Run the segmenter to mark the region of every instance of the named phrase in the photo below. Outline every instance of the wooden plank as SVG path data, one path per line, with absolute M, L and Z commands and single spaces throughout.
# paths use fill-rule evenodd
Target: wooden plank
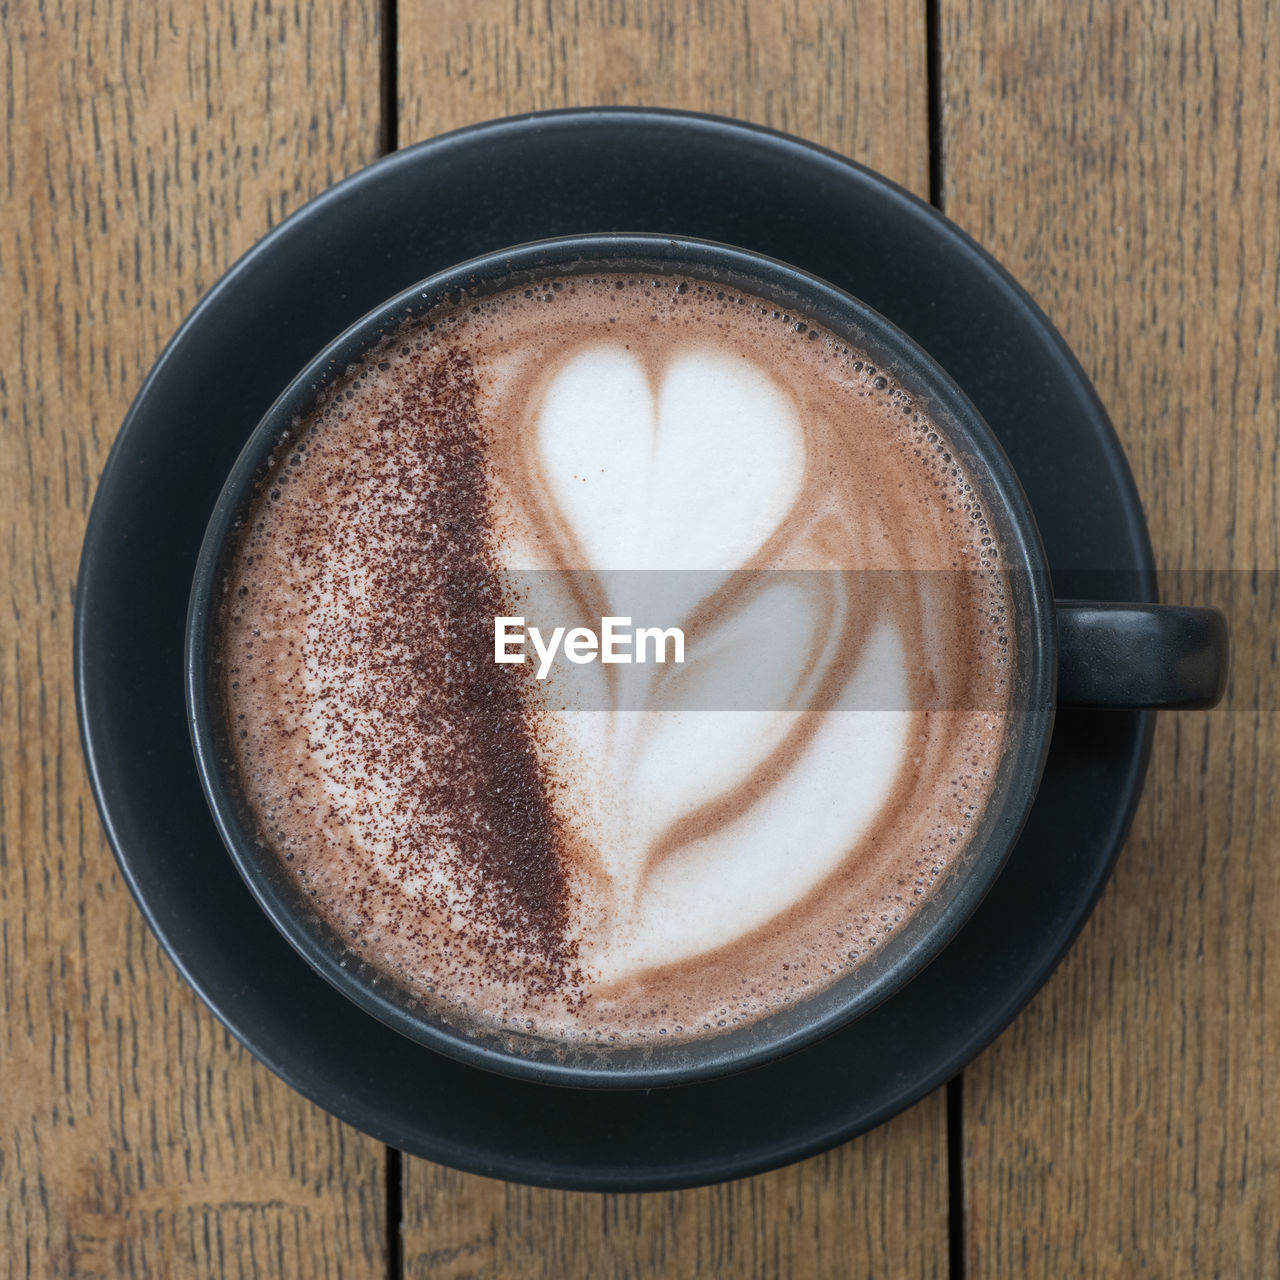
M 1280 1148 L 1280 1021 L 1273 1016 L 1280 993 L 1264 962 L 1280 945 L 1280 835 L 1275 810 L 1280 751 L 1276 660 L 1277 508 L 1280 489 L 1280 355 L 1275 316 L 1280 287 L 1280 10 L 1248 3 L 1223 11 L 1207 0 L 1125 6 L 942 0 L 944 208 L 1017 273 L 1067 336 L 1107 404 L 1135 467 L 1168 597 L 1217 599 L 1229 606 L 1238 637 L 1230 711 L 1162 716 L 1143 804 L 1113 883 L 1061 971 L 1018 1024 L 965 1076 L 964 1175 L 969 1275 L 1275 1275 L 1280 1266 L 1276 1155 Z
M 850 6 L 829 1 L 776 3 L 772 0 L 585 0 L 539 4 L 490 0 L 445 0 L 434 5 L 405 5 L 399 14 L 399 138 L 402 144 L 485 118 L 534 109 L 601 103 L 673 106 L 734 115 L 802 134 L 875 167 L 921 193 L 928 193 L 928 156 L 923 5 Z M 411 1158 L 404 1167 L 404 1252 L 406 1275 L 415 1277 L 730 1276 L 941 1275 L 947 1264 L 946 1105 L 941 1091 L 893 1123 L 831 1154 L 771 1175 L 695 1192 L 607 1197 L 539 1191 L 462 1175 Z
M 769 1174 L 689 1191 L 630 1195 L 550 1192 L 461 1174 L 418 1160 L 405 1161 L 405 1280 L 554 1280 L 589 1276 L 596 1280 L 647 1277 L 696 1280 L 705 1276 L 744 1278 L 889 1276 L 944 1277 L 947 1273 L 945 1091 L 941 1091 L 871 1134 L 827 1154 Z
M 399 17 L 399 145 L 484 119 L 527 111 L 583 105 L 637 105 L 691 109 L 741 118 L 804 136 L 867 164 L 927 197 L 929 164 L 924 13 L 920 5 L 890 2 L 869 7 L 832 0 L 481 0 L 438 0 L 402 5 Z
M 204 4 L 46 1 L 5 6 L 0 118 L 0 486 L 5 604 L 0 624 L 0 1061 L 0 1274 L 8 1276 L 365 1276 L 386 1271 L 384 1149 L 318 1111 L 250 1059 L 198 1002 L 152 939 L 117 872 L 96 818 L 80 759 L 71 682 L 72 598 L 81 538 L 95 481 L 132 394 L 179 319 L 236 255 L 303 199 L 375 155 L 378 135 L 378 6 L 371 0 L 274 5 L 252 0 L 210 0 Z

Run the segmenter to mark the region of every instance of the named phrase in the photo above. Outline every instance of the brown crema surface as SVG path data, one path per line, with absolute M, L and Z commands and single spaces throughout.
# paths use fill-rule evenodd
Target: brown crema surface
M 561 279 L 442 312 L 405 329 L 345 376 L 281 445 L 246 522 L 223 602 L 223 687 L 237 767 L 261 832 L 352 950 L 441 1016 L 490 1029 L 617 1045 L 710 1036 L 809 997 L 861 963 L 916 910 L 964 850 L 993 789 L 1009 712 L 1012 632 L 998 546 L 967 475 L 933 422 L 879 369 L 804 318 L 694 280 L 607 275 Z M 789 699 L 699 783 L 657 784 L 683 676 L 655 667 L 639 715 L 621 710 L 618 672 L 597 665 L 573 687 L 535 681 L 532 668 L 493 662 L 494 618 L 528 610 L 528 573 L 557 584 L 564 623 L 596 622 L 612 609 L 607 570 L 666 567 L 659 559 L 601 565 L 586 516 L 546 446 L 550 409 L 585 358 L 605 349 L 651 388 L 656 425 L 686 356 L 749 364 L 785 408 L 800 461 L 777 509 L 731 564 L 669 566 L 727 571 L 682 613 L 689 648 L 712 641 L 755 605 L 772 570 L 802 571 L 802 606 L 811 622 Z M 827 745 L 861 723 L 890 768 L 867 785 L 863 816 L 831 819 L 850 835 L 825 862 L 775 836 L 789 804 L 804 818 L 815 796 L 859 787 Z M 850 683 L 899 681 L 910 703 L 868 713 L 839 709 Z M 699 520 L 742 500 L 706 466 Z M 705 891 L 740 874 L 763 913 Z M 675 902 L 689 922 L 668 937 L 661 914 Z M 662 519 L 677 522 L 691 504 L 672 501 Z M 662 487 L 658 467 L 634 483 Z

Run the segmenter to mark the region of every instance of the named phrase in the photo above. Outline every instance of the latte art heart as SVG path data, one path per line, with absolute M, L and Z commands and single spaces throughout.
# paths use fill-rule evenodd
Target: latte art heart
M 587 770 L 573 783 L 578 824 L 602 797 L 604 811 L 589 833 L 612 887 L 610 926 L 585 940 L 584 961 L 595 981 L 620 979 L 732 944 L 800 901 L 838 867 L 888 801 L 904 757 L 910 712 L 901 710 L 827 716 L 780 781 L 763 786 L 760 773 L 795 734 L 803 711 L 779 700 L 774 711 L 659 710 L 656 689 L 629 699 L 642 710 L 551 717 Z M 574 553 L 593 569 L 632 569 L 667 575 L 666 616 L 683 623 L 778 534 L 801 492 L 806 466 L 804 433 L 794 400 L 748 355 L 695 347 L 650 370 L 626 348 L 598 345 L 574 355 L 547 386 L 537 420 L 538 465 L 546 480 L 546 498 Z M 761 617 L 760 600 L 744 600 L 719 621 L 723 639 L 709 662 L 744 679 L 743 660 L 765 635 L 772 646 L 787 644 Z M 892 619 L 883 622 L 851 678 L 904 680 L 902 645 Z M 788 620 L 798 633 L 787 647 L 803 663 L 822 625 L 815 604 L 793 590 Z M 715 823 L 698 822 L 695 815 L 719 805 L 733 808 Z M 818 663 L 816 687 L 839 654 L 829 645 Z M 624 674 L 653 686 L 655 671 L 638 667 Z M 600 597 L 615 615 L 623 606 L 602 584 Z M 797 827 L 794 806 L 822 818 Z M 715 502 L 717 488 L 733 500 Z
M 607 275 L 566 278 L 427 317 L 350 372 L 280 451 L 248 521 L 227 586 L 222 653 L 229 739 L 261 836 L 358 953 L 419 1001 L 475 1023 L 573 1042 L 633 1043 L 712 1036 L 810 996 L 865 960 L 923 901 L 964 850 L 994 785 L 1007 719 L 1011 629 L 996 537 L 944 435 L 884 374 L 824 331 L 753 298 L 689 280 Z M 622 616 L 685 636 L 686 662 L 552 662 L 545 671 L 494 662 L 494 620 L 513 615 L 548 635 Z
M 776 530 L 799 495 L 805 467 L 804 435 L 793 404 L 783 389 L 747 355 L 736 358 L 713 348 L 680 352 L 663 368 L 649 371 L 636 355 L 618 346 L 588 347 L 567 361 L 547 388 L 537 423 L 538 458 L 547 488 L 586 566 L 602 570 L 735 570 L 746 564 Z M 733 494 L 732 502 L 716 502 L 716 491 Z

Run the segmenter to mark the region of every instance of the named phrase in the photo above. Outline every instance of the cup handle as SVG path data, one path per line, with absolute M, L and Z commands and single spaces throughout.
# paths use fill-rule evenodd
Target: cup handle
M 1217 609 L 1155 604 L 1060 600 L 1056 601 L 1059 649 L 1058 704 L 1063 707 L 1157 709 L 1206 709 L 1216 705 L 1222 696 L 1227 679 L 1229 648 L 1226 620 Z

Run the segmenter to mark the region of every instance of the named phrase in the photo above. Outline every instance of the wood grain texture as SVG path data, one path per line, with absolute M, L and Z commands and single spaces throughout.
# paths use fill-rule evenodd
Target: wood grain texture
M 945 1277 L 947 1273 L 945 1091 L 940 1091 L 869 1136 L 811 1160 L 769 1174 L 691 1191 L 626 1195 L 550 1192 L 468 1176 L 415 1160 L 406 1163 L 405 1276 L 407 1280 L 613 1280 L 644 1277 L 681 1280 L 710 1276 L 770 1280 L 780 1277 Z
M 868 164 L 921 194 L 927 194 L 929 169 L 924 5 L 891 0 L 857 5 L 836 0 L 404 0 L 399 6 L 399 145 L 495 116 L 562 107 L 605 104 L 687 108 L 736 117 L 804 136 Z
M 1190 0 L 1117 7 L 1052 0 L 995 4 L 942 0 L 944 207 L 1015 271 L 1067 336 L 1107 403 L 1136 471 L 1168 597 L 1213 599 L 1229 608 L 1238 639 L 1229 711 L 1161 717 L 1143 806 L 1105 898 L 1057 976 L 1010 1032 L 965 1075 L 965 1183 L 968 1275 L 1257 1276 L 1280 1274 L 1280 1017 L 1280 987 L 1265 961 L 1280 948 L 1279 704 L 1276 660 L 1280 415 L 1280 11 L 1267 2 L 1222 6 Z
M 1 5 L 0 95 L 0 495 L 5 603 L 0 623 L 0 1054 L 0 1276 L 365 1276 L 386 1273 L 384 1149 L 325 1116 L 252 1061 L 198 1002 L 160 951 L 120 879 L 100 829 L 80 761 L 71 682 L 72 597 L 81 538 L 95 482 L 130 398 L 176 323 L 225 267 L 289 209 L 375 154 L 378 135 L 377 5 L 363 0 L 275 5 L 259 0 L 214 0 L 193 4 L 53 1 Z
M 606 103 L 670 106 L 729 114 L 796 132 L 853 156 L 925 194 L 929 182 L 923 5 L 872 6 L 742 0 L 546 3 L 403 3 L 398 11 L 400 143 L 497 115 L 553 107 Z M 943 1275 L 947 1265 L 946 1104 L 941 1091 L 895 1122 L 833 1153 L 781 1172 L 706 1190 L 637 1196 L 564 1194 L 510 1186 L 407 1159 L 404 1172 L 404 1256 L 407 1277 L 594 1277 Z

